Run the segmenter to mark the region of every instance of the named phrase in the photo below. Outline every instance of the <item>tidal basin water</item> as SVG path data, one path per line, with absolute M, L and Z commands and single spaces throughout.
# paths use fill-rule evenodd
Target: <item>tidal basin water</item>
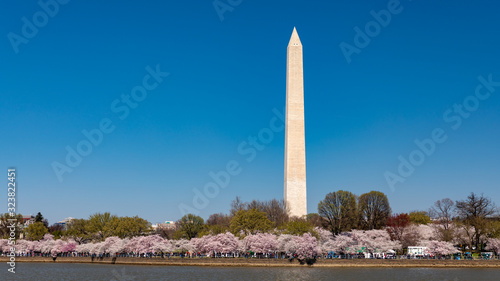
M 299 268 L 275 267 L 271 268 L 255 267 L 206 267 L 184 266 L 154 266 L 132 265 L 107 265 L 56 263 L 17 263 L 15 275 L 8 272 L 6 267 L 0 275 L 0 280 L 100 280 L 119 281 L 142 280 L 288 280 L 410 280 L 439 280 L 443 281 L 468 280 L 500 280 L 500 269 L 484 269 L 462 268 L 451 269 L 429 268 L 311 268 L 305 267 Z

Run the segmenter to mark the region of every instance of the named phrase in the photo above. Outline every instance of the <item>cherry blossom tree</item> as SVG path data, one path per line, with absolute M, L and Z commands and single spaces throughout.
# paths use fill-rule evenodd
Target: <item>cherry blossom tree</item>
M 34 252 L 41 252 L 42 242 L 38 241 L 33 241 L 32 246 L 31 246 Z
M 243 239 L 244 247 L 245 251 L 251 251 L 255 253 L 259 253 L 264 254 L 272 252 L 277 250 L 278 243 L 275 235 L 267 233 L 259 233 L 257 234 L 251 234 L 247 236 Z
M 417 226 L 418 235 L 422 241 L 438 240 L 437 237 L 438 237 L 437 232 L 437 226 L 430 224 L 421 224 Z
M 277 250 L 281 252 L 283 252 L 289 254 L 296 252 L 299 246 L 296 239 L 294 239 L 295 236 L 287 234 L 281 234 L 281 235 L 277 237 Z M 329 231 L 326 232 L 330 233 Z
M 417 224 L 411 223 L 405 229 L 403 233 L 403 234 L 399 240 L 401 243 L 403 247 L 413 246 L 418 244 L 422 239 L 419 227 Z
M 17 255 L 18 254 L 25 254 L 30 252 L 32 247 L 32 241 L 21 239 L 17 239 L 15 247 Z M 11 246 L 7 244 L 9 247 Z
M 93 243 L 84 243 L 86 244 L 81 244 L 77 245 L 75 251 L 81 253 L 90 253 L 92 246 L 93 248 Z
M 138 255 L 142 252 L 144 251 L 143 246 L 141 243 L 142 238 L 141 236 L 138 236 L 131 238 L 125 246 L 125 251 L 129 253 L 134 253 L 132 254 Z
M 321 251 L 319 247 L 318 246 L 316 237 L 312 236 L 310 233 L 306 233 L 301 236 L 294 236 L 293 239 L 295 242 L 297 246 L 295 252 L 298 256 L 299 261 L 300 260 L 309 259 L 315 259 L 317 255 L 321 255 Z
M 325 229 L 318 227 L 317 227 L 313 230 L 319 235 L 318 246 L 319 246 L 321 251 L 326 254 L 327 253 L 332 251 L 336 252 L 333 234 L 329 231 Z
M 162 250 L 166 250 L 170 249 L 170 245 L 166 245 L 164 244 L 169 243 L 163 239 L 160 235 L 148 235 L 150 236 L 145 236 L 141 237 L 138 241 L 139 245 L 138 250 L 139 254 L 144 254 L 151 253 L 162 252 Z
M 243 253 L 246 251 L 245 248 L 245 241 L 244 243 L 243 239 L 239 239 L 241 240 L 238 240 L 238 244 L 237 249 L 238 252 Z
M 377 253 L 386 252 L 390 250 L 396 250 L 401 249 L 401 243 L 398 241 L 392 241 L 387 231 L 383 230 L 370 230 L 366 231 L 358 230 L 353 230 L 351 233 L 351 238 L 356 241 L 356 248 L 365 252 L 373 253 Z
M 65 241 L 64 241 L 60 239 L 58 240 L 54 240 L 54 241 L 49 251 L 53 257 L 56 256 L 61 253 L 62 248 L 65 246 Z
M 52 256 L 56 256 L 61 253 L 64 253 L 76 248 L 76 242 L 72 241 L 67 241 L 60 239 L 59 240 L 55 240 L 53 245 L 51 251 Z
M 45 234 L 43 238 L 40 242 L 34 241 L 25 245 L 24 249 L 28 251 L 37 251 L 46 254 L 51 254 L 52 257 L 56 257 L 59 253 L 65 253 L 74 251 L 77 249 L 75 241 L 71 239 L 69 240 L 65 240 L 61 239 L 55 240 L 54 239 L 53 235 L 49 234 Z M 92 250 L 98 250 L 94 244 Z
M 108 237 L 102 242 L 82 244 L 78 245 L 73 239 L 62 239 L 54 240 L 53 235 L 47 234 L 39 241 L 31 241 L 18 239 L 16 245 L 16 253 L 21 255 L 36 252 L 56 256 L 62 253 L 70 253 L 75 252 L 99 255 L 108 254 L 113 255 L 126 252 L 142 256 L 156 255 L 160 253 L 178 252 L 182 253 L 189 252 L 201 252 L 213 256 L 220 254 L 235 254 L 249 252 L 266 255 L 274 252 L 284 253 L 302 260 L 313 259 L 322 253 L 334 252 L 348 254 L 361 253 L 381 253 L 401 249 L 401 242 L 391 240 L 390 234 L 385 230 L 354 230 L 333 236 L 330 231 L 319 228 L 315 228 L 318 238 L 306 233 L 302 236 L 287 234 L 276 235 L 267 233 L 250 234 L 241 240 L 233 234 L 229 232 L 213 235 L 206 235 L 199 238 L 172 240 L 165 239 L 158 235 L 140 236 L 122 239 L 116 236 Z M 453 244 L 437 240 L 437 236 L 434 225 L 410 225 L 419 241 L 415 245 L 428 247 L 429 252 L 439 255 L 447 255 L 457 252 Z M 487 245 L 489 250 L 500 251 L 500 239 L 489 239 Z M 10 246 L 7 239 L 0 239 L 0 252 L 10 252 Z M 406 233 L 410 232 L 407 228 Z
M 101 242 L 97 243 L 92 243 L 90 246 L 89 253 L 92 254 L 99 255 L 104 254 L 105 247 L 105 243 L 104 242 Z
M 427 242 L 426 247 L 427 247 L 429 252 L 440 256 L 448 255 L 456 253 L 460 251 L 455 248 L 451 243 L 443 241 L 439 241 L 434 240 Z
M 40 242 L 38 241 L 30 241 L 30 243 L 28 245 L 28 251 L 31 252 L 35 252 L 36 250 L 39 246 Z M 28 239 L 27 241 L 29 241 Z
M 55 245 L 55 243 L 53 235 L 49 234 L 45 234 L 41 240 L 40 239 L 39 249 L 41 253 L 47 254 L 51 253 L 52 249 Z
M 61 248 L 61 252 L 66 253 L 74 252 L 76 250 L 77 242 L 71 239 L 72 240 L 68 240 L 66 244 Z
M 153 253 L 163 253 L 161 254 L 167 253 L 172 251 L 172 246 L 170 242 L 166 239 L 163 239 L 163 238 L 159 236 L 152 241 L 152 245 L 150 247 L 150 251 Z
M 45 234 L 41 240 L 42 241 L 54 240 L 54 235 L 48 233 L 46 234 Z
M 103 248 L 103 252 L 107 254 L 111 254 L 113 256 L 119 253 L 122 253 L 126 251 L 127 244 L 131 241 L 130 240 L 126 238 L 127 239 L 122 239 L 116 236 L 112 236 L 105 239 L 104 242 Z
M 314 230 L 319 236 L 319 243 L 327 242 L 328 240 L 332 240 L 333 238 L 333 234 L 329 231 L 323 228 L 317 227 L 315 227 Z
M 487 250 L 491 250 L 498 254 L 500 254 L 500 239 L 495 239 L 491 238 L 487 240 L 487 245 L 485 249 Z
M 239 239 L 230 232 L 225 232 L 227 233 L 223 233 L 216 235 L 206 235 L 200 238 L 195 238 L 191 240 L 195 250 L 199 251 L 203 253 L 207 253 L 210 255 L 213 253 L 235 253 L 238 249 L 239 243 Z
M 195 247 L 191 241 L 186 239 L 181 239 L 177 240 L 170 240 L 172 246 L 172 250 L 178 252 L 192 252 L 195 248 Z
M 0 251 L 3 252 L 10 252 L 10 248 L 11 248 L 9 244 L 8 243 L 9 240 L 7 239 L 0 239 Z
M 205 253 L 210 253 L 209 247 L 207 245 L 211 244 L 211 239 L 212 241 L 213 237 L 212 235 L 206 235 L 199 238 L 192 238 L 190 241 L 193 247 L 193 250 L 198 252 Z
M 341 234 L 336 236 L 335 237 L 331 243 L 327 244 L 329 247 L 329 251 L 333 251 L 337 253 L 352 254 L 356 253 L 357 243 L 351 236 L 345 234 Z
M 221 233 L 216 236 L 216 240 L 220 243 L 221 247 L 218 252 L 225 253 L 231 253 L 237 251 L 238 247 L 238 241 L 239 239 L 231 233 L 229 232 L 225 232 L 227 233 Z

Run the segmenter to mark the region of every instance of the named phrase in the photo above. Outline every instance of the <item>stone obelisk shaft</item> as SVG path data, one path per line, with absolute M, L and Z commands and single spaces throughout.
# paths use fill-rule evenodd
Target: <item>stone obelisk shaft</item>
M 285 152 L 284 201 L 290 212 L 291 216 L 301 217 L 307 214 L 306 179 L 305 144 L 304 107 L 303 65 L 302 45 L 297 32 L 294 28 L 287 50 L 286 106 Z

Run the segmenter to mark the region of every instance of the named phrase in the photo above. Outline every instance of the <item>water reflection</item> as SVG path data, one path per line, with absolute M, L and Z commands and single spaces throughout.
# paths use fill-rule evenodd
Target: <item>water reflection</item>
M 183 266 L 160 266 L 118 265 L 54 263 L 17 263 L 16 274 L 5 273 L 0 274 L 0 280 L 70 280 L 74 281 L 87 280 L 123 281 L 138 280 L 288 280 L 336 280 L 389 280 L 446 280 L 450 281 L 467 280 L 497 280 L 500 275 L 500 269 L 491 269 L 455 268 L 451 269 L 435 268 L 332 268 L 306 267 L 295 268 L 280 267 L 276 268 L 242 267 L 205 267 Z

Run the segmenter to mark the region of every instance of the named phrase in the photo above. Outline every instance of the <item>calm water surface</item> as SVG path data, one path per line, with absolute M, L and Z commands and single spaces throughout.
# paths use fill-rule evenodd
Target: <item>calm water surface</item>
M 104 265 L 82 264 L 65 264 L 17 263 L 16 274 L 7 273 L 7 265 L 3 265 L 3 270 L 0 274 L 0 280 L 101 280 L 120 281 L 143 280 L 285 280 L 289 281 L 300 280 L 405 280 L 440 280 L 444 281 L 467 280 L 487 280 L 491 281 L 500 280 L 500 269 L 441 269 L 419 268 L 348 268 L 344 269 L 338 268 L 281 268 L 225 267 L 165 266 Z

